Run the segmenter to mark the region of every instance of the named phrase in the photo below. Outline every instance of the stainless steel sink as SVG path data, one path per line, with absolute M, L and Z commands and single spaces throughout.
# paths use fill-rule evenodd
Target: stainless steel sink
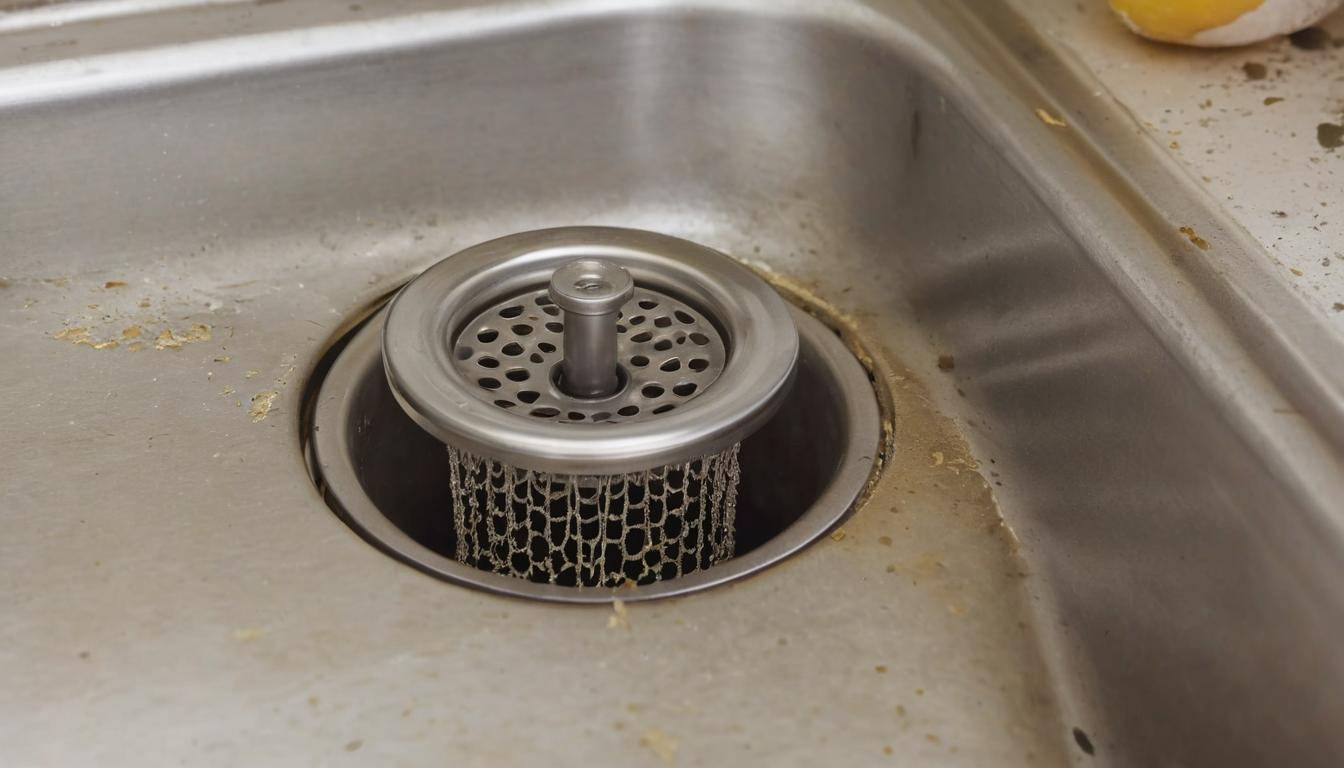
M 569 2 L 207 3 L 127 1 L 59 4 L 0 13 L 0 346 L 0 520 L 0 761 L 6 765 L 187 763 L 716 764 L 1337 764 L 1344 756 L 1344 540 L 1344 342 L 1261 270 L 1262 253 L 1135 132 L 1125 113 L 1000 5 L 975 2 Z M 873 356 L 897 446 L 873 495 L 828 539 L 766 573 L 698 595 L 613 609 L 548 605 L 492 596 L 432 580 L 370 548 L 329 511 L 305 472 L 300 425 L 307 377 L 329 346 L 391 290 L 441 256 L 490 236 L 574 223 L 660 230 L 729 252 L 833 308 Z

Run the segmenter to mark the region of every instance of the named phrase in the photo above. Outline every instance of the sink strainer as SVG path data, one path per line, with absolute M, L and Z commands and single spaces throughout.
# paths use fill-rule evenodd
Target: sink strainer
M 799 341 L 788 307 L 766 283 L 722 254 L 683 240 L 641 231 L 579 227 L 519 234 L 479 245 L 437 263 L 405 287 L 390 305 L 383 331 L 383 360 L 390 389 L 409 417 L 446 445 L 456 560 L 476 568 L 537 582 L 568 586 L 642 585 L 682 576 L 734 556 L 740 442 L 771 418 L 794 379 Z

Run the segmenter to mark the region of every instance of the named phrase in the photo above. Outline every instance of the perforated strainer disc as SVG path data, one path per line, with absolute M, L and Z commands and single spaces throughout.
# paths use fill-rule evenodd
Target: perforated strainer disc
M 617 355 L 622 386 L 612 396 L 598 399 L 573 398 L 558 387 L 556 378 L 562 356 L 563 314 L 542 289 L 511 297 L 492 306 L 467 323 L 454 343 L 454 358 L 462 375 L 477 384 L 477 395 L 496 406 L 543 419 L 555 419 L 563 423 L 587 421 L 605 423 L 647 420 L 686 405 L 712 385 L 723 369 L 727 354 L 718 330 L 693 308 L 669 295 L 639 288 L 617 317 Z
M 438 262 L 406 286 L 392 302 L 383 334 L 383 357 L 390 387 L 404 409 L 421 427 L 453 447 L 516 467 L 573 475 L 608 475 L 641 471 L 698 459 L 724 450 L 754 431 L 774 413 L 793 380 L 799 342 L 787 305 L 762 279 L 723 254 L 681 239 L 638 230 L 595 227 L 572 227 L 516 234 L 476 246 Z M 621 308 L 617 342 L 621 387 L 606 399 L 572 397 L 556 384 L 556 366 L 562 358 L 563 313 L 547 299 L 547 285 L 558 268 L 579 259 L 602 260 L 629 272 L 636 291 Z

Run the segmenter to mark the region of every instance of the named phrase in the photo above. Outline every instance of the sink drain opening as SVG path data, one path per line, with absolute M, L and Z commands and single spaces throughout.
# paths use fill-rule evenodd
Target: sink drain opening
M 721 254 L 681 240 L 633 230 L 570 228 L 513 236 L 467 250 L 428 269 L 355 334 L 335 358 L 315 394 L 311 440 L 314 473 L 332 507 L 366 538 L 398 557 L 437 576 L 499 592 L 555 600 L 587 602 L 611 600 L 614 586 L 626 600 L 690 592 L 759 570 L 815 540 L 848 510 L 870 479 L 880 435 L 876 399 L 865 371 L 830 329 L 786 303 L 758 277 Z M 585 304 L 550 286 L 582 259 L 583 279 L 567 283 Z

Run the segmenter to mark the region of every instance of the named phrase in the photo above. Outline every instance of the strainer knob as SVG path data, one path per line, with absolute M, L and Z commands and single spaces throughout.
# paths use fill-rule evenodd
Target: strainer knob
M 616 393 L 620 386 L 617 365 L 617 318 L 619 310 L 634 294 L 634 282 L 627 270 L 611 262 L 598 259 L 579 259 L 564 264 L 553 273 L 549 287 L 549 297 L 565 313 L 560 386 L 566 393 L 579 398 L 602 398 Z

